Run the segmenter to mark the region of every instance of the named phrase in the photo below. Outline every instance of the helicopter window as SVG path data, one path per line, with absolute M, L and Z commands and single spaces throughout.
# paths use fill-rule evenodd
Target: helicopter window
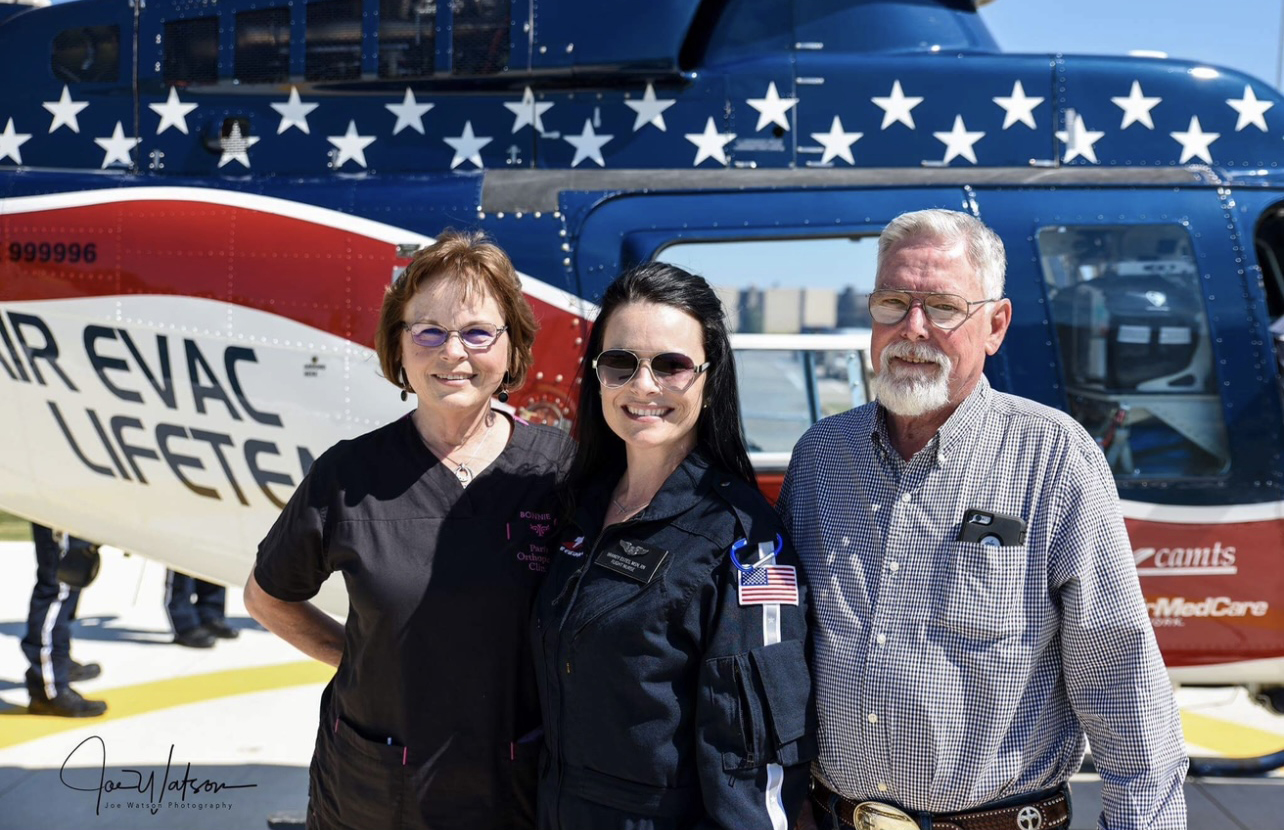
M 874 284 L 878 236 L 684 241 L 666 246 L 655 254 L 655 260 L 679 266 L 704 277 L 714 286 L 723 303 L 729 328 L 738 334 L 733 340 L 744 432 L 748 448 L 755 453 L 788 453 L 806 429 L 819 419 L 867 402 L 869 316 L 866 299 Z M 833 335 L 823 341 L 807 335 Z M 757 455 L 754 463 L 772 463 Z
M 306 5 L 305 76 L 307 80 L 347 80 L 360 78 L 362 58 L 362 0 L 324 0 Z
M 781 338 L 794 341 L 795 348 L 742 348 L 733 343 L 743 428 L 747 448 L 754 453 L 789 453 L 802 434 L 821 418 L 840 413 L 867 402 L 867 343 L 853 344 L 850 348 L 820 349 L 807 348 L 806 338 Z
M 114 25 L 72 27 L 62 31 L 52 39 L 51 71 L 58 80 L 68 83 L 97 82 L 113 82 L 119 80 L 120 46 L 119 26 Z
M 435 0 L 380 0 L 379 47 L 379 78 L 402 78 L 425 77 L 433 74 L 435 67 L 435 26 L 437 7 Z
M 453 70 L 455 74 L 470 75 L 494 74 L 508 69 L 511 45 L 510 26 L 510 12 L 511 0 L 451 0 L 452 20 Z
M 1271 211 L 1267 212 L 1259 223 L 1256 231 L 1255 248 L 1262 277 L 1262 284 L 1266 302 L 1266 310 L 1271 322 L 1271 331 L 1276 353 L 1277 365 L 1281 378 L 1284 378 L 1284 210 L 1277 206 Z
M 274 83 L 286 81 L 289 76 L 290 50 L 290 10 L 287 6 L 235 13 L 236 41 L 234 64 L 234 78 L 241 83 Z
M 1038 235 L 1042 269 L 1066 385 L 1069 412 L 1097 439 L 1117 477 L 1152 478 L 1194 477 L 1225 474 L 1230 461 L 1222 409 L 1217 390 L 1208 323 L 1199 284 L 1199 275 L 1188 232 L 1178 225 L 1141 226 L 1064 226 L 1043 228 Z
M 184 85 L 214 83 L 218 81 L 218 17 L 205 17 L 164 22 L 163 47 L 163 77 L 167 84 Z
M 708 279 L 722 297 L 731 331 L 744 333 L 796 334 L 869 328 L 867 297 L 874 285 L 878 236 L 844 237 L 681 242 L 667 246 L 657 253 L 654 259 L 679 266 Z

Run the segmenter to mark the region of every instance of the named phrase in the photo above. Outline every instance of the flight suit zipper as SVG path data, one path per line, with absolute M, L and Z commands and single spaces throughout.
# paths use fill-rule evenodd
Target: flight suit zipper
M 558 686 L 558 722 L 556 754 L 558 767 L 557 772 L 558 783 L 555 810 L 559 825 L 563 824 L 563 793 L 565 788 L 561 784 L 566 765 L 563 751 L 564 733 L 562 725 L 566 722 L 565 711 L 566 689 L 562 686 L 563 680 L 557 676 L 562 665 L 567 675 L 573 674 L 569 656 L 569 642 L 565 642 L 555 656 L 554 670 L 549 678 L 550 684 L 556 682 Z M 567 585 L 552 603 L 552 608 L 556 609 L 557 603 L 565 599 L 566 604 L 558 621 L 556 630 L 560 641 L 561 635 L 570 612 L 574 605 L 584 575 L 596 554 L 603 539 L 607 534 L 607 529 L 603 528 L 585 555 L 584 560 L 569 578 Z
M 597 554 L 608 540 L 612 541 L 622 535 L 629 527 L 657 520 L 641 517 L 634 517 L 626 521 L 603 529 L 586 555 L 584 561 L 568 581 L 568 587 L 559 595 L 559 599 L 566 596 L 566 606 L 562 611 L 557 630 L 563 644 L 561 651 L 556 655 L 555 672 L 563 672 L 567 676 L 573 675 L 574 671 L 570 653 L 574 641 L 585 628 L 601 617 L 637 599 L 663 581 L 658 571 L 650 582 L 642 586 L 638 592 L 600 610 L 579 624 L 569 637 L 565 636 L 566 625 L 577 600 L 583 581 Z M 558 713 L 559 725 L 565 723 L 566 697 L 565 689 L 562 688 L 558 698 Z M 557 752 L 560 776 L 565 768 L 562 735 L 565 730 L 559 729 Z M 562 817 L 562 787 L 558 789 L 557 815 L 560 823 Z M 672 565 L 671 561 L 666 561 L 661 567 L 665 570 Z

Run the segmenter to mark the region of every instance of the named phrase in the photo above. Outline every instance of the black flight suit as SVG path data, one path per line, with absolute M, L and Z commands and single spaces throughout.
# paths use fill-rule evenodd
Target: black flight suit
M 614 479 L 590 487 L 554 553 L 550 571 L 537 599 L 532 630 L 548 754 L 541 761 L 538 826 L 543 830 L 675 830 L 714 828 L 787 830 L 806 796 L 809 762 L 816 757 L 815 718 L 805 650 L 807 594 L 800 584 L 797 604 L 779 604 L 779 627 L 764 624 L 764 605 L 740 605 L 738 573 L 728 552 L 735 541 L 746 537 L 749 544 L 737 553 L 744 564 L 756 562 L 759 542 L 773 542 L 784 528 L 761 494 L 747 483 L 712 468 L 695 452 L 678 467 L 641 515 L 603 531 L 601 527 Z M 801 573 L 795 553 L 786 538 L 776 561 Z M 623 563 L 625 570 L 640 562 L 639 571 L 627 576 L 601 563 Z

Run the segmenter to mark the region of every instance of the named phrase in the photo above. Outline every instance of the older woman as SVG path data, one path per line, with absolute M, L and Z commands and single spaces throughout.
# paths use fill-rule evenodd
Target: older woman
M 536 602 L 533 630 L 548 758 L 542 769 L 538 813 L 541 830 L 677 830 L 681 828 L 787 828 L 800 808 L 808 785 L 808 763 L 816 754 L 810 683 L 804 657 L 806 594 L 798 579 L 797 560 L 774 512 L 757 490 L 741 433 L 734 364 L 720 302 L 707 282 L 669 265 L 651 264 L 621 276 L 607 290 L 588 345 L 577 426 L 578 448 L 567 486 L 575 506 Z
M 311 770 L 308 828 L 508 828 L 530 826 L 539 717 L 526 643 L 530 602 L 540 576 L 529 568 L 531 548 L 544 546 L 542 516 L 552 515 L 557 472 L 568 452 L 568 439 L 557 430 L 516 421 L 491 405 L 492 397 L 520 384 L 529 370 L 536 324 L 511 264 L 502 251 L 479 236 L 448 233 L 416 256 L 385 297 L 376 342 L 384 375 L 418 403 L 404 418 L 328 450 L 315 464 L 262 544 L 245 592 L 246 606 L 258 621 L 311 656 L 338 668 L 321 701 L 321 723 Z M 307 602 L 334 571 L 342 571 L 351 603 L 345 626 Z

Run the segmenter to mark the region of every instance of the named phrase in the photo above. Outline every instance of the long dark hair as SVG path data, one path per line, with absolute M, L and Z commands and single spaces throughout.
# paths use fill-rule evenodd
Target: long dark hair
M 617 277 L 607 288 L 602 299 L 599 314 L 591 332 L 581 368 L 581 388 L 574 434 L 579 446 L 566 480 L 568 505 L 573 506 L 581 489 L 606 473 L 622 473 L 626 465 L 625 443 L 611 430 L 603 415 L 600 385 L 591 362 L 601 352 L 606 325 L 612 314 L 624 305 L 640 302 L 673 307 L 701 322 L 705 355 L 711 367 L 706 371 L 702 406 L 696 426 L 696 448 L 710 464 L 757 486 L 743 437 L 736 372 L 723 306 L 714 290 L 704 279 L 673 265 L 654 262 L 634 267 Z

